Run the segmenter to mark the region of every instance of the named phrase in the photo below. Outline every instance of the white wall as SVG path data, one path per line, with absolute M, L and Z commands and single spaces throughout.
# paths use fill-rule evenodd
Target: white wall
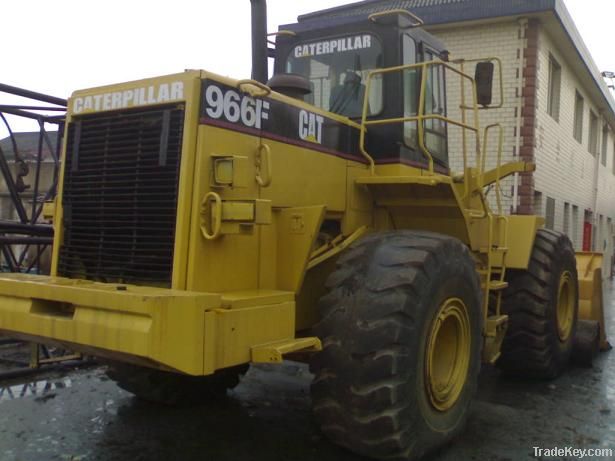
M 541 199 L 536 205 L 535 213 L 544 215 L 548 196 L 555 199 L 554 229 L 562 232 L 566 229 L 577 250 L 582 249 L 584 210 L 593 210 L 595 225 L 599 227 L 599 216 L 603 216 L 602 229 L 596 229 L 596 251 L 605 251 L 605 274 L 610 273 L 610 258 L 614 251 L 613 244 L 614 236 L 612 227 L 615 222 L 615 179 L 613 162 L 615 157 L 615 134 L 609 131 L 607 146 L 607 167 L 600 164 L 600 152 L 596 158 L 589 151 L 589 111 L 599 114 L 597 102 L 591 100 L 588 93 L 571 69 L 570 60 L 579 59 L 577 55 L 566 57 L 542 26 L 539 39 L 538 97 L 535 156 L 537 170 L 534 175 L 536 191 L 541 193 Z M 498 121 L 505 128 L 504 161 L 514 161 L 520 145 L 518 127 L 519 106 L 521 99 L 520 86 L 522 73 L 523 54 L 526 43 L 522 31 L 524 26 L 515 20 L 463 27 L 449 27 L 430 31 L 444 41 L 451 53 L 451 58 L 472 58 L 496 56 L 502 59 L 504 75 L 504 107 L 497 110 L 482 112 L 480 119 L 482 127 Z M 550 53 L 562 67 L 559 123 L 547 113 L 549 61 Z M 573 134 L 575 90 L 579 91 L 585 100 L 582 144 L 575 140 Z M 452 170 L 459 170 L 462 164 L 459 147 L 461 143 L 459 133 L 452 129 L 450 138 L 451 160 Z M 449 79 L 449 115 L 459 118 L 459 85 Z M 512 190 L 513 184 L 512 177 L 503 184 L 506 212 L 513 204 Z M 601 151 L 604 119 L 599 115 L 598 148 Z M 564 225 L 564 204 L 569 203 L 569 225 Z M 490 151 L 488 165 L 494 165 L 494 152 Z M 578 208 L 575 221 L 573 209 L 574 205 Z M 597 171 L 597 206 L 596 201 L 596 167 Z M 468 68 L 468 73 L 473 74 L 473 68 Z

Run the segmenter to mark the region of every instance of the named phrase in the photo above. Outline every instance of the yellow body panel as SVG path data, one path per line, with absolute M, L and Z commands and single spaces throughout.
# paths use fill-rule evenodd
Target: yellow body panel
M 163 85 L 171 85 L 181 82 L 182 86 L 181 98 L 171 99 L 164 103 L 175 102 L 185 104 L 184 141 L 182 145 L 180 178 L 176 228 L 177 234 L 188 235 L 191 218 L 192 199 L 194 195 L 192 190 L 198 121 L 200 94 L 200 71 L 187 71 L 183 73 L 83 90 L 75 92 L 68 101 L 66 132 L 69 124 L 77 113 L 77 101 L 101 95 L 111 95 L 131 91 L 135 93 L 140 89 L 159 88 Z M 174 252 L 172 289 L 186 289 L 186 276 L 188 245 L 188 239 L 176 239 Z M 61 199 L 63 191 L 64 177 L 64 168 L 61 168 L 59 183 L 58 198 L 55 208 L 54 225 L 54 239 L 51 274 L 56 276 L 59 256 L 59 249 L 63 240 L 63 228 L 62 224 L 63 212 Z M 144 94 L 143 104 L 129 102 L 125 108 L 129 108 L 150 105 L 147 101 L 148 95 Z M 97 112 L 96 108 L 84 109 L 82 105 L 78 115 Z M 66 148 L 66 142 L 62 150 L 61 163 L 65 166 Z M 103 96 L 100 103 L 105 104 Z
M 208 374 L 218 369 L 249 362 L 253 347 L 293 339 L 295 330 L 294 295 L 288 292 L 258 291 L 227 294 L 223 297 L 214 294 L 127 285 L 107 284 L 54 277 L 32 276 L 21 274 L 5 274 L 0 279 L 0 331 L 21 337 L 52 341 L 87 352 L 93 352 L 112 359 L 121 359 L 196 375 Z
M 514 215 L 508 217 L 507 246 L 509 250 L 506 257 L 506 263 L 507 267 L 515 269 L 524 269 L 528 267 L 536 233 L 544 224 L 544 218 L 536 216 L 526 216 Z
M 597 322 L 600 328 L 600 346 L 601 350 L 608 350 L 609 346 L 606 335 L 606 326 L 604 312 L 602 285 L 602 270 L 603 254 L 599 253 L 583 252 L 578 252 L 576 255 L 579 286 L 579 319 Z

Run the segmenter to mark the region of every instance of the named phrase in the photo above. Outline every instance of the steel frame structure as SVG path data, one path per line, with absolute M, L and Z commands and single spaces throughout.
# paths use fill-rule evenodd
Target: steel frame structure
M 16 167 L 14 173 L 4 151 L 0 148 L 0 172 L 5 182 L 17 220 L 0 219 L 0 255 L 3 271 L 45 273 L 45 268 L 41 267 L 41 256 L 47 247 L 53 244 L 53 227 L 49 224 L 39 223 L 45 202 L 53 200 L 57 191 L 60 152 L 61 148 L 67 103 L 64 99 L 0 83 L 0 120 L 7 132 L 12 145 Z M 24 183 L 24 178 L 30 174 L 31 167 L 20 154 L 20 149 L 13 129 L 6 115 L 33 120 L 38 123 L 39 131 L 37 151 L 34 163 L 34 182 L 33 187 Z M 41 190 L 41 168 L 43 161 L 43 154 L 45 147 L 50 153 L 54 164 L 52 183 L 48 190 Z M 6 99 L 8 95 L 23 98 L 27 104 L 3 104 L 2 99 Z M 57 125 L 58 135 L 55 143 L 51 138 L 45 124 Z M 29 253 L 35 255 L 30 261 L 26 260 Z

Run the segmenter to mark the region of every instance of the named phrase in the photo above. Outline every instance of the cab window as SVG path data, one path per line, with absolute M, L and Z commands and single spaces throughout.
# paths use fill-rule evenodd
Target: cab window
M 443 66 L 435 65 L 429 67 L 426 81 L 425 96 L 425 115 L 437 115 L 446 116 L 445 70 Z M 447 131 L 446 122 L 434 119 L 424 121 L 424 138 L 425 146 L 434 157 L 442 161 L 447 161 Z M 413 117 L 418 115 L 420 95 L 421 77 L 421 70 L 417 68 L 404 70 L 403 79 L 404 107 L 404 117 Z M 415 64 L 420 61 L 417 45 L 413 38 L 408 35 L 402 35 L 402 43 L 403 65 Z M 417 122 L 405 122 L 404 127 L 404 142 L 406 146 L 418 150 L 418 141 Z M 437 54 L 423 46 L 422 61 L 430 61 L 437 60 Z
M 420 69 L 408 69 L 403 71 L 404 114 L 404 118 L 417 116 L 419 103 L 420 79 Z M 403 35 L 402 40 L 403 65 L 417 64 L 417 47 L 415 42 L 409 35 Z M 418 147 L 417 122 L 405 122 L 404 127 L 404 143 L 409 147 L 416 150 Z
M 425 115 L 438 115 L 446 117 L 445 67 L 441 65 L 433 65 L 428 68 L 428 73 L 426 85 L 425 106 Z M 446 161 L 447 153 L 447 125 L 445 121 L 434 119 L 425 120 L 425 144 L 428 150 L 437 158 Z M 428 49 L 424 50 L 424 61 L 433 61 L 438 59 L 435 53 Z
M 312 88 L 311 103 L 325 110 L 354 118 L 362 116 L 368 74 L 370 70 L 381 68 L 383 59 L 382 45 L 375 36 L 368 34 L 360 34 L 302 43 L 295 46 L 287 59 L 286 72 L 303 75 L 310 81 Z M 377 75 L 372 78 L 370 93 L 368 99 L 368 116 L 380 113 L 383 108 L 383 92 L 382 77 Z

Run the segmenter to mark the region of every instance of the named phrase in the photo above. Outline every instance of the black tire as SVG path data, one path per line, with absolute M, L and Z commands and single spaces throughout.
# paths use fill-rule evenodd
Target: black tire
M 235 387 L 239 382 L 239 376 L 246 371 L 246 367 L 236 367 L 218 371 L 213 375 L 198 377 L 163 371 L 124 363 L 115 362 L 108 365 L 106 373 L 109 378 L 116 382 L 119 387 L 133 394 L 138 398 L 146 401 L 168 405 L 181 405 L 202 404 L 226 396 L 226 390 Z
M 321 319 L 314 329 L 323 342 L 323 350 L 313 358 L 311 369 L 316 376 L 311 388 L 314 416 L 322 431 L 333 442 L 361 455 L 382 459 L 415 459 L 441 446 L 463 430 L 471 401 L 476 389 L 482 343 L 480 285 L 474 262 L 466 246 L 454 238 L 427 232 L 401 231 L 372 235 L 355 244 L 339 258 L 336 271 L 329 277 L 327 284 L 330 292 L 321 299 Z M 427 341 L 434 319 L 443 301 L 452 297 L 460 298 L 468 308 L 469 340 L 467 350 L 467 372 L 454 405 L 447 411 L 436 410 L 430 402 L 424 374 Z
M 528 270 L 509 270 L 506 277 L 509 287 L 503 292 L 502 311 L 509 316 L 509 325 L 502 347 L 502 353 L 497 365 L 508 374 L 538 379 L 551 379 L 557 377 L 565 368 L 569 362 L 576 332 L 578 307 L 578 285 L 575 254 L 572 244 L 565 234 L 542 229 L 537 232 Z M 573 316 L 569 334 L 566 339 L 561 339 L 558 324 L 558 304 L 561 279 L 565 273 L 570 274 L 570 287 L 574 290 L 573 299 Z

